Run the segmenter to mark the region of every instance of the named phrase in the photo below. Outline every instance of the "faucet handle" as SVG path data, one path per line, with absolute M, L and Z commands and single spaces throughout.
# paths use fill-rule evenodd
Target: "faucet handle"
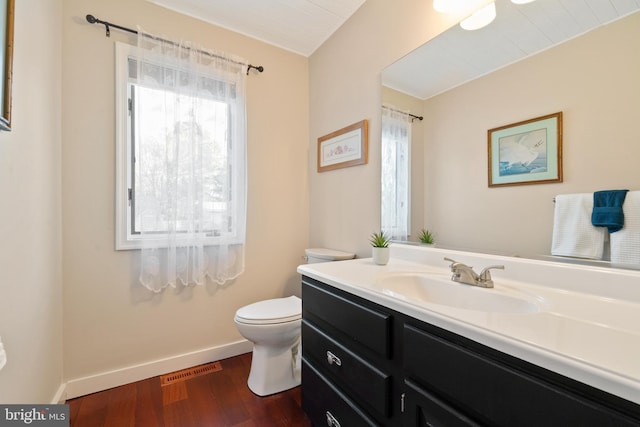
M 449 266 L 452 271 L 456 269 L 461 268 L 473 270 L 473 266 L 468 266 L 465 264 L 461 262 L 459 262 L 447 257 L 444 257 L 444 260 L 449 261 L 451 262 L 450 266 Z
M 459 262 L 447 257 L 444 257 L 444 260 L 447 261 L 451 262 L 451 263 L 450 267 L 453 268 L 459 265 L 464 265 L 463 263 Z
M 479 280 L 481 280 L 487 282 L 492 282 L 492 280 L 490 272 L 491 269 L 500 269 L 504 270 L 505 269 L 504 265 L 496 265 L 492 266 L 489 266 L 483 269 L 481 273 L 479 275 Z

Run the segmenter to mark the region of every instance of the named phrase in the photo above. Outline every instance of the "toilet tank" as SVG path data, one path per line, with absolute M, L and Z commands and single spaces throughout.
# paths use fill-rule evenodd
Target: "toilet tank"
M 353 259 L 355 256 L 355 254 L 336 250 L 321 248 L 313 248 L 305 250 L 306 257 L 308 264 L 314 263 L 335 261 Z

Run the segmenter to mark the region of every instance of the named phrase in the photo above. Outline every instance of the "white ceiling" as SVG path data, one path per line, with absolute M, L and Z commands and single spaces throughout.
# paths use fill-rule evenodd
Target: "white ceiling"
M 467 31 L 455 26 L 386 68 L 382 75 L 384 85 L 422 99 L 428 98 L 585 33 L 593 29 L 640 10 L 640 0 L 538 0 L 532 3 L 517 6 L 509 0 L 496 0 L 497 17 L 491 24 L 481 30 Z M 153 3 L 308 57 L 342 25 L 366 0 L 147 0 Z
M 175 11 L 248 36 L 307 57 L 309 56 L 326 40 L 363 4 L 365 0 L 148 0 L 151 2 Z
M 456 25 L 386 68 L 381 75 L 384 85 L 421 99 L 426 99 L 469 81 L 585 33 L 593 29 L 640 10 L 640 0 L 539 0 L 528 4 L 516 5 L 507 0 L 496 0 L 497 18 L 486 27 L 475 31 L 465 31 Z

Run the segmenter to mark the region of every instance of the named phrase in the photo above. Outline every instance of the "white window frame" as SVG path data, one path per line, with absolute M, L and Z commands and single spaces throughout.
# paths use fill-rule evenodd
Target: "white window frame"
M 115 250 L 127 250 L 140 249 L 148 242 L 159 242 L 165 240 L 166 234 L 159 233 L 156 237 L 148 234 L 134 234 L 132 224 L 131 199 L 133 169 L 131 131 L 130 133 L 132 116 L 130 112 L 129 75 L 129 58 L 137 58 L 136 53 L 137 47 L 125 43 L 115 42 L 115 96 L 116 130 L 116 177 L 115 224 L 116 228 L 115 241 Z M 232 232 L 221 236 L 207 235 L 206 245 L 241 243 L 243 238 L 236 235 L 235 228 Z M 245 185 L 243 179 L 239 179 L 235 181 L 237 185 Z

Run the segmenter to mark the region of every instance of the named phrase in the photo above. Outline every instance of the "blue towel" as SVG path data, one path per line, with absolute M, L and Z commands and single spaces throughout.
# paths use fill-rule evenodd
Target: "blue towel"
M 594 226 L 607 227 L 610 234 L 623 228 L 624 224 L 624 215 L 622 207 L 628 190 L 608 190 L 602 191 L 594 192 L 593 207 L 591 221 Z

